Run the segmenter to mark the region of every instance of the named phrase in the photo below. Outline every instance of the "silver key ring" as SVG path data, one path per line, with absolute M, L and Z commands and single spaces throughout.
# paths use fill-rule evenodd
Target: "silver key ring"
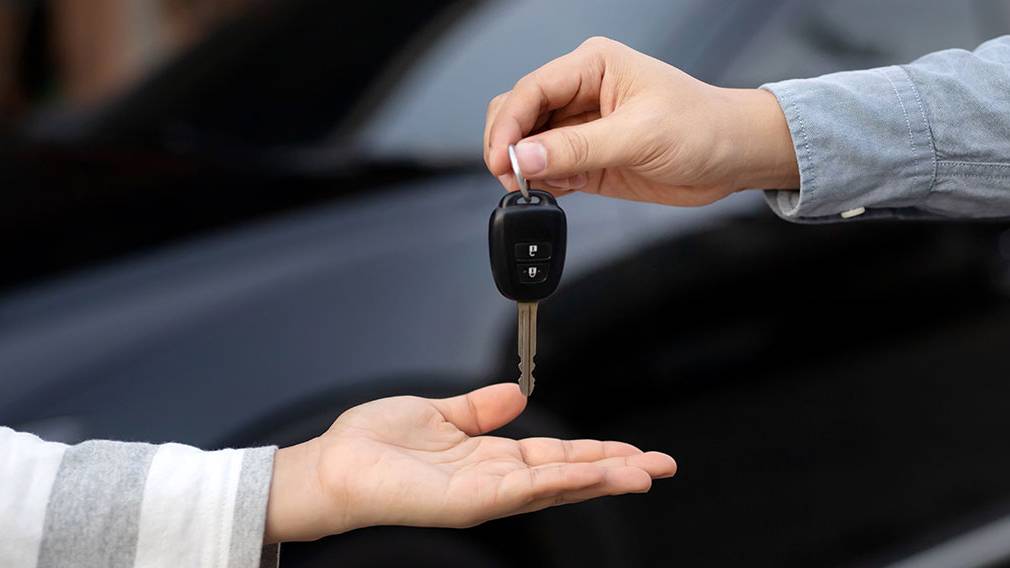
M 529 188 L 527 180 L 522 174 L 518 161 L 514 145 L 510 144 L 508 147 L 508 153 L 513 171 L 520 191 L 527 202 L 530 201 Z

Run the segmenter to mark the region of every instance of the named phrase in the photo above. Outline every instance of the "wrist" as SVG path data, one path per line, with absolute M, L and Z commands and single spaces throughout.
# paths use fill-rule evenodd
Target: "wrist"
M 800 179 L 795 150 L 787 121 L 776 98 L 772 93 L 762 89 L 722 89 L 726 103 L 724 115 L 727 119 L 723 130 L 728 133 L 724 138 L 723 151 L 732 168 L 734 189 L 799 189 Z
M 276 452 L 267 510 L 264 537 L 264 543 L 269 544 L 280 542 L 314 540 L 341 530 L 329 527 L 330 521 L 335 515 L 330 511 L 335 505 L 321 486 L 318 470 L 320 452 L 317 438 L 297 445 L 280 449 Z

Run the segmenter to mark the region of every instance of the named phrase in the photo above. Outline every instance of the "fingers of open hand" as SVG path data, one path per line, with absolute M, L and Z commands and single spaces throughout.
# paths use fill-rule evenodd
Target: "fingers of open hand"
M 431 404 L 435 406 L 445 419 L 467 434 L 473 436 L 494 430 L 512 421 L 522 412 L 526 404 L 526 398 L 521 393 L 516 383 L 501 383 L 481 388 L 459 396 L 442 399 L 430 399 Z
M 671 456 L 660 452 L 651 451 L 632 455 L 606 458 L 593 462 L 598 466 L 613 470 L 620 470 L 627 467 L 635 468 L 644 471 L 652 478 L 665 478 L 676 474 L 676 463 Z
M 515 471 L 506 476 L 502 484 L 503 504 L 523 510 L 537 510 L 528 508 L 544 501 L 549 505 L 560 498 L 563 502 L 572 502 L 605 495 L 617 495 L 632 492 L 647 492 L 651 487 L 652 479 L 672 476 L 676 470 L 676 464 L 670 456 L 657 452 L 641 452 L 632 446 L 624 445 L 612 445 L 602 448 L 592 448 L 587 443 L 579 448 L 571 447 L 561 450 L 570 456 L 612 452 L 624 455 L 583 462 L 565 461 L 549 463 Z M 543 458 L 555 451 L 543 448 Z
M 539 438 L 520 439 L 519 443 L 522 454 L 527 464 L 534 467 L 547 464 L 558 463 L 594 462 L 605 458 L 630 456 L 643 453 L 640 449 L 630 444 L 615 441 L 583 440 L 562 440 L 554 438 Z
M 591 462 L 595 466 L 607 469 L 630 467 L 636 468 L 646 472 L 653 478 L 661 478 L 670 477 L 676 473 L 676 462 L 669 455 L 659 452 L 651 451 L 649 452 L 640 452 L 627 455 L 602 458 Z M 570 462 L 558 461 L 560 462 L 545 463 L 534 468 L 546 468 L 563 465 Z
M 644 470 L 629 466 L 628 467 L 614 468 L 606 470 L 603 481 L 585 488 L 560 491 L 534 499 L 520 509 L 519 513 L 533 512 L 551 507 L 577 503 L 596 498 L 607 496 L 613 496 L 631 493 L 646 493 L 651 487 L 652 479 Z
M 582 463 L 552 464 L 514 471 L 503 479 L 502 492 L 505 497 L 504 502 L 520 508 L 533 501 L 561 493 L 585 489 L 606 482 L 606 468 L 588 462 Z
M 676 473 L 676 461 L 665 453 L 653 451 L 645 452 L 630 444 L 614 441 L 582 440 L 563 440 L 552 438 L 527 438 L 519 442 L 520 452 L 527 465 L 534 469 L 582 463 L 590 463 L 595 466 L 605 468 L 633 467 L 646 471 L 651 477 L 669 477 Z

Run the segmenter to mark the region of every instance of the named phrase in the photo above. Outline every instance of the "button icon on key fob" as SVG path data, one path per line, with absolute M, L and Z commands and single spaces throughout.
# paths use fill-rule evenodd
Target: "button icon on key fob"
M 520 243 L 516 244 L 515 254 L 517 261 L 522 259 L 535 260 L 545 260 L 551 258 L 552 248 L 550 242 L 538 242 L 536 243 Z
M 545 263 L 537 264 L 518 264 L 519 274 L 519 283 L 528 285 L 531 284 L 538 284 L 543 282 L 549 277 L 549 265 Z

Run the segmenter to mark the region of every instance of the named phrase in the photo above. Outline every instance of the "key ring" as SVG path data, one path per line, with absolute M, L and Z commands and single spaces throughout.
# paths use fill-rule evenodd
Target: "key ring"
M 508 147 L 508 153 L 513 171 L 519 188 L 525 200 L 528 202 L 530 201 L 529 188 L 527 180 L 522 174 L 518 161 L 514 145 L 510 144 Z

